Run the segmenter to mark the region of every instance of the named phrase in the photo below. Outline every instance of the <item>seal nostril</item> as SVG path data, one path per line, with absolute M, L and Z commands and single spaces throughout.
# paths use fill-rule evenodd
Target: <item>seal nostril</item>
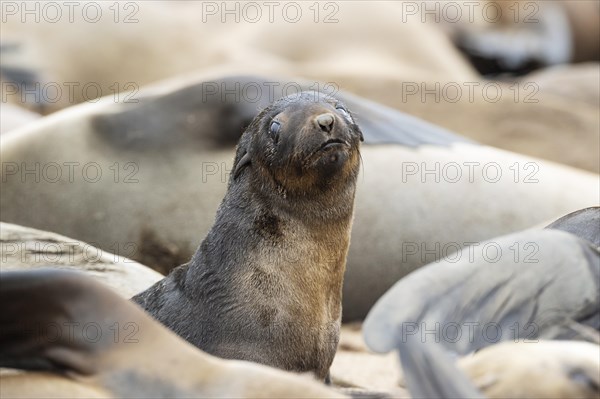
M 334 122 L 334 116 L 330 113 L 325 113 L 316 117 L 316 121 L 323 131 L 329 132 L 332 130 Z

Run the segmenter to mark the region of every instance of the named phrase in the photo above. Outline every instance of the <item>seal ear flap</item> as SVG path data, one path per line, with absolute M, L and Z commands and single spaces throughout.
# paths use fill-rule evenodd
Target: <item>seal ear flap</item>
M 249 132 L 252 127 L 249 127 L 247 131 L 243 134 L 236 149 L 236 153 L 232 175 L 234 180 L 238 178 L 241 173 L 243 169 L 251 164 L 251 156 L 248 149 L 249 149 L 252 137 Z
M 244 152 L 241 158 L 237 162 L 233 172 L 233 179 L 237 179 L 243 169 L 251 163 L 251 158 L 249 154 L 244 149 Z

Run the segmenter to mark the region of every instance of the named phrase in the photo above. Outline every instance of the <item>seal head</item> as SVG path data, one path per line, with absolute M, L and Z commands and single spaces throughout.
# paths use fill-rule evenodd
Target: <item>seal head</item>
M 364 140 L 362 133 L 344 104 L 335 98 L 316 92 L 301 92 L 281 99 L 258 115 L 242 137 L 238 146 L 234 170 L 234 178 L 238 178 L 245 167 L 251 164 L 257 171 L 261 179 L 269 179 L 277 188 L 277 192 L 287 193 L 320 195 L 336 184 L 344 181 L 358 173 L 358 143 Z M 311 193 L 316 186 L 316 192 Z

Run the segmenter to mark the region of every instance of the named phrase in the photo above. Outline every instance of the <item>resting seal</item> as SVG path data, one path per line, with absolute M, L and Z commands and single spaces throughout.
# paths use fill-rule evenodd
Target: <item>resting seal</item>
M 470 336 L 463 334 L 456 339 L 442 339 L 441 344 L 449 350 L 464 355 L 501 341 L 520 339 L 584 339 L 597 342 L 600 329 L 600 251 L 588 242 L 572 234 L 551 228 L 542 230 L 528 230 L 496 238 L 480 243 L 482 249 L 495 246 L 497 255 L 477 251 L 475 246 L 465 248 L 439 261 L 429 264 L 400 280 L 378 300 L 369 313 L 363 326 L 365 341 L 371 350 L 378 352 L 388 352 L 397 346 L 403 324 L 409 322 L 422 331 L 434 325 L 445 327 L 453 323 L 463 327 L 473 320 L 477 322 Z M 488 327 L 486 323 L 496 323 L 499 327 L 498 335 L 492 337 L 482 330 Z M 517 247 L 521 251 L 515 256 Z
M 219 359 L 202 352 L 168 330 L 150 317 L 137 306 L 89 276 L 62 270 L 41 269 L 32 271 L 0 272 L 0 302 L 3 306 L 0 322 L 0 384 L 3 398 L 201 398 L 284 398 L 288 397 L 335 398 L 344 396 L 305 376 L 295 375 L 260 365 L 241 361 Z M 7 367 L 27 371 L 17 373 L 2 367 Z
M 356 184 L 360 160 L 358 148 L 362 133 L 342 103 L 321 94 L 305 92 L 280 99 L 257 116 L 240 138 L 226 194 L 217 212 L 215 223 L 189 263 L 174 269 L 170 275 L 132 299 L 158 320 L 204 351 L 225 358 L 248 360 L 298 372 L 312 371 L 320 379 L 325 378 L 334 356 L 339 336 L 342 283 L 350 237 Z
M 418 336 L 410 335 L 406 339 L 398 342 L 403 374 L 400 384 L 407 386 L 413 398 L 541 398 L 598 398 L 600 382 L 600 346 L 589 342 L 554 340 L 514 340 L 492 345 L 455 361 L 432 339 L 422 341 Z
M 146 289 L 163 278 L 163 275 L 145 266 L 123 256 L 106 252 L 87 243 L 53 233 L 7 223 L 0 222 L 0 271 L 26 271 L 49 267 L 58 269 L 84 271 L 95 279 L 109 286 L 122 296 L 128 298 Z M 125 247 L 120 255 L 125 255 Z

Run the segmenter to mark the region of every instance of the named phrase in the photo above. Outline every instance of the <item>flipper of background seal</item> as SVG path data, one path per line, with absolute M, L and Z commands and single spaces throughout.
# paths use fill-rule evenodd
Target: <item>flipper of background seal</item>
M 407 147 L 417 148 L 424 145 L 448 147 L 456 143 L 468 143 L 475 144 L 475 142 L 466 138 L 453 133 L 443 128 L 407 114 L 349 93 L 341 92 L 336 94 L 353 112 L 365 135 L 365 144 L 395 144 Z
M 399 342 L 399 354 L 403 372 L 403 379 L 410 392 L 412 398 L 429 398 L 433 399 L 452 398 L 465 398 L 481 399 L 485 397 L 473 385 L 469 379 L 456 367 L 448 354 L 444 352 L 443 347 L 431 342 L 421 342 L 419 338 L 412 336 L 403 342 Z
M 18 374 L 3 371 L 0 377 L 3 397 L 138 397 L 148 396 L 161 398 L 188 397 L 342 397 L 335 392 L 305 377 L 290 374 L 255 364 L 217 359 L 197 350 L 154 321 L 135 305 L 90 279 L 76 273 L 51 270 L 39 270 L 32 272 L 7 272 L 1 274 L 0 297 L 4 309 L 0 315 L 0 367 L 14 367 L 31 372 Z M 73 327 L 68 332 L 65 323 Z
M 503 340 L 571 337 L 574 331 L 569 325 L 579 323 L 594 336 L 600 328 L 598 316 L 600 308 L 599 287 L 600 265 L 600 253 L 587 242 L 562 231 L 542 230 L 523 232 L 501 237 L 458 252 L 437 263 L 430 264 L 399 281 L 373 307 L 364 323 L 364 335 L 369 348 L 379 352 L 387 352 L 397 347 L 397 342 L 408 334 L 419 334 L 424 330 L 470 327 L 472 332 L 462 331 L 460 336 L 440 340 L 443 346 L 459 354 L 465 354 Z M 492 259 L 476 248 L 500 248 L 501 257 Z M 488 330 L 492 322 L 497 327 L 493 334 Z
M 405 341 L 399 343 L 399 351 L 402 367 L 402 375 L 400 385 L 408 387 L 413 398 L 575 398 L 596 399 L 600 391 L 600 346 L 588 342 L 566 341 L 506 342 L 485 348 L 471 355 L 456 360 L 452 359 L 436 341 L 445 338 L 441 335 L 434 336 L 431 332 L 423 342 L 420 336 L 409 336 Z
M 235 89 L 235 81 L 245 84 L 286 81 L 277 79 L 246 77 L 203 76 L 194 81 L 187 79 L 161 83 L 143 90 L 131 99 L 139 98 L 139 103 L 115 103 L 112 96 L 53 114 L 1 138 L 2 178 L 0 209 L 4 221 L 51 231 L 91 243 L 112 252 L 115 245 L 135 244 L 137 249 L 132 258 L 163 273 L 187 261 L 212 224 L 214 214 L 224 194 L 234 155 L 233 144 L 254 115 L 272 100 L 266 94 L 254 101 L 241 101 L 246 97 L 232 94 L 222 98 L 221 83 L 225 82 Z M 525 156 L 469 142 L 457 135 L 394 110 L 344 93 L 337 93 L 355 110 L 357 122 L 363 124 L 366 143 L 362 148 L 363 172 L 358 182 L 355 218 L 344 289 L 344 319 L 362 319 L 376 300 L 396 281 L 413 270 L 444 255 L 435 247 L 444 248 L 448 244 L 464 245 L 517 231 L 600 202 L 597 175 Z M 398 252 L 406 242 L 418 250 Z M 55 180 L 55 173 L 57 164 L 63 175 Z M 459 170 L 459 181 L 454 180 L 457 166 Z M 490 174 L 484 174 L 484 167 L 489 167 Z M 211 95 L 202 102 L 203 93 Z M 492 179 L 500 172 L 500 181 Z M 471 176 L 472 165 L 478 165 Z
M 562 217 L 547 226 L 546 228 L 566 231 L 590 242 L 597 247 L 600 247 L 600 207 L 592 207 L 580 210 L 579 210 Z
M 255 116 L 272 102 L 281 97 L 281 90 L 272 89 L 274 93 L 266 93 L 269 87 L 291 87 L 308 91 L 313 83 L 301 80 L 296 82 L 249 75 L 245 76 L 233 76 L 198 82 L 166 93 L 151 88 L 146 92 L 132 98 L 135 102 L 121 104 L 119 108 L 93 117 L 92 124 L 100 139 L 108 141 L 121 148 L 159 148 L 172 140 L 197 142 L 214 149 L 234 146 L 244 130 Z M 472 141 L 423 120 L 349 93 L 331 90 L 331 94 L 345 103 L 352 111 L 365 136 L 365 144 L 396 144 L 414 148 L 424 145 L 448 146 L 457 142 L 468 143 Z

